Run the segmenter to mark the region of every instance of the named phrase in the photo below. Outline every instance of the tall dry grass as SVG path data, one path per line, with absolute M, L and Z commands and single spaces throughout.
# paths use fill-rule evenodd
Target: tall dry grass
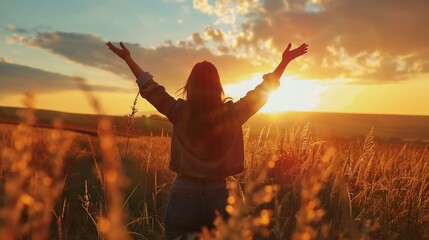
M 249 129 L 245 129 L 245 172 L 228 178 L 229 194 L 227 210 L 232 216 L 226 223 L 217 217 L 215 224 L 217 228 L 211 231 L 204 229 L 198 238 L 203 239 L 429 239 L 429 153 L 426 145 L 408 143 L 401 145 L 377 142 L 375 129 L 370 130 L 366 137 L 347 140 L 335 139 L 317 135 L 309 124 L 285 130 L 267 127 L 261 131 L 257 137 L 251 137 Z M 169 186 L 175 175 L 167 168 L 169 159 L 169 138 L 157 136 L 136 138 L 114 136 L 114 123 L 104 118 L 100 119 L 99 137 L 94 137 L 62 131 L 59 120 L 54 130 L 44 130 L 32 127 L 34 120 L 32 101 L 30 96 L 20 126 L 1 125 L 1 159 L 0 200 L 1 208 L 0 235 L 2 239 L 163 239 L 163 214 L 167 203 Z M 97 111 L 101 112 L 95 98 L 87 94 Z
M 33 106 L 33 94 L 27 94 L 24 103 L 28 108 L 20 113 L 22 121 L 11 133 L 9 141 L 3 141 L 1 164 L 1 174 L 2 196 L 0 216 L 1 220 L 0 231 L 0 236 L 4 239 L 14 239 L 31 237 L 31 239 L 45 239 L 48 237 L 49 227 L 52 217 L 52 208 L 63 187 L 64 177 L 62 173 L 64 156 L 71 143 L 71 139 L 67 135 L 61 131 L 62 125 L 61 120 L 55 120 L 53 124 L 56 129 L 47 133 L 31 128 L 35 121 Z

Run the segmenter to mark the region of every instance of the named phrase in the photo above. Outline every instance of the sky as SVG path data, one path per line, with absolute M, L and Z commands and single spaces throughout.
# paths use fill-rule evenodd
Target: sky
M 130 112 L 130 107 L 138 90 L 134 77 L 125 64 L 104 45 L 107 40 L 117 44 L 120 40 L 129 48 L 134 59 L 146 71 L 151 72 L 157 82 L 176 98 L 183 97 L 178 90 L 183 86 L 194 64 L 204 60 L 212 61 L 218 68 L 226 95 L 237 100 L 262 81 L 262 75 L 272 71 L 279 62 L 284 49 L 290 42 L 294 48 L 305 42 L 310 46 L 307 54 L 289 64 L 281 80 L 281 87 L 272 94 L 261 112 L 304 111 L 420 115 L 429 115 L 428 99 L 429 83 L 429 1 L 417 0 L 196 0 L 94 0 L 90 1 L 0 0 L 0 106 L 23 106 L 24 93 L 31 91 L 35 94 L 35 103 L 37 108 L 80 113 L 95 113 L 86 93 L 80 89 L 79 82 L 84 82 L 99 102 L 104 114 L 125 115 Z M 140 114 L 152 112 L 156 110 L 140 97 L 137 106 Z

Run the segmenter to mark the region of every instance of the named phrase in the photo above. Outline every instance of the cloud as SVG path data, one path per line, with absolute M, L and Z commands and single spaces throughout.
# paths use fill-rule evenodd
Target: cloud
M 203 39 L 199 33 L 193 33 L 191 36 L 191 38 L 194 44 L 198 46 L 199 45 L 204 45 L 205 40 Z
M 244 14 L 248 13 L 252 9 L 258 7 L 257 0 L 217 0 L 212 4 L 207 0 L 193 0 L 193 8 L 203 13 L 210 15 L 214 15 L 218 17 L 218 21 L 214 24 L 226 23 L 227 24 L 235 24 L 237 20 L 237 16 L 240 14 Z
M 12 31 L 16 30 L 16 26 L 13 24 L 9 24 L 11 23 L 7 24 L 5 28 L 6 28 L 6 30 Z
M 206 26 L 204 30 L 204 35 L 210 39 L 214 39 L 212 40 L 216 42 L 220 42 L 224 41 L 225 36 L 224 38 L 225 33 L 220 29 L 213 29 L 212 26 Z
M 6 44 L 11 45 L 15 44 L 16 43 L 25 42 L 26 38 L 24 35 L 20 34 L 21 32 L 15 29 L 12 35 L 10 36 L 5 37 L 5 40 Z
M 0 63 L 12 63 L 11 60 L 5 57 L 0 57 Z
M 215 55 L 211 51 L 204 47 L 195 48 L 185 42 L 181 42 L 178 46 L 172 45 L 171 41 L 166 44 L 151 48 L 146 48 L 142 47 L 138 44 L 124 42 L 131 52 L 134 59 L 145 71 L 150 71 L 160 83 L 166 86 L 167 90 L 174 92 L 183 87 L 184 83 L 188 76 L 190 71 L 195 63 L 205 60 L 213 62 L 218 67 L 223 83 L 230 83 L 240 81 L 256 72 L 272 70 L 270 66 L 266 65 L 256 65 L 245 59 L 240 59 L 232 55 Z M 56 32 L 44 32 L 22 41 L 34 47 L 41 48 L 62 56 L 73 62 L 106 70 L 128 79 L 135 79 L 131 72 L 123 61 L 111 52 L 105 45 L 105 41 L 98 36 L 94 35 L 76 33 Z M 194 37 L 195 42 L 199 41 L 198 37 Z
M 426 1 L 414 0 L 407 1 L 399 0 L 380 1 L 366 0 L 260 0 L 257 5 L 249 4 L 242 13 L 235 11 L 236 15 L 241 14 L 241 22 L 232 26 L 238 30 L 229 32 L 229 37 L 235 39 L 226 46 L 233 52 L 244 52 L 255 59 L 260 57 L 261 61 L 272 61 L 269 56 L 277 56 L 274 52 L 280 53 L 288 43 L 292 42 L 295 46 L 303 42 L 309 43 L 309 53 L 296 64 L 291 69 L 301 73 L 302 77 L 326 79 L 347 78 L 357 81 L 374 82 L 386 82 L 413 79 L 417 74 L 429 73 L 429 33 L 426 29 L 429 21 L 429 5 Z M 199 8 L 194 7 L 198 10 L 210 8 L 204 5 L 215 6 L 235 6 L 243 0 L 217 0 L 212 4 L 201 4 L 208 2 L 202 0 Z M 221 21 L 221 15 L 217 21 Z
M 206 13 L 210 15 L 212 15 L 214 11 L 214 7 L 213 6 L 209 4 L 208 0 L 193 0 L 193 8 L 198 10 L 204 13 Z
M 27 91 L 31 91 L 34 89 L 38 93 L 48 93 L 71 90 L 78 90 L 79 88 L 76 80 L 82 80 L 82 78 L 69 76 L 33 68 L 21 65 L 9 63 L 0 60 L 0 96 L 3 96 L 11 94 L 20 94 Z M 129 91 L 124 89 L 109 86 L 89 85 L 90 88 L 95 91 L 120 92 Z

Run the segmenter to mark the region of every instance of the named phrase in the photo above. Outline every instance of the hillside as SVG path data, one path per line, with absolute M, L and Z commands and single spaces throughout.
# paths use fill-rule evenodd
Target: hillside
M 302 126 L 310 122 L 311 129 L 326 136 L 345 138 L 351 138 L 359 136 L 365 136 L 373 126 L 376 138 L 388 141 L 414 141 L 429 142 L 429 116 L 384 115 L 369 114 L 332 113 L 310 112 L 287 112 L 275 114 L 258 113 L 245 123 L 244 127 L 250 127 L 252 134 L 258 134 L 263 127 L 271 126 L 271 132 L 284 129 L 290 129 L 297 126 Z M 97 134 L 97 120 L 99 116 L 87 114 L 78 114 L 44 110 L 36 110 L 37 126 L 44 127 L 50 127 L 54 118 L 63 118 L 65 129 L 92 134 Z M 137 117 L 135 123 L 133 135 L 159 135 L 163 132 L 170 135 L 171 129 L 171 125 L 165 118 L 157 116 L 151 116 L 149 117 Z M 18 108 L 6 107 L 0 107 L 0 122 L 16 124 L 19 120 L 17 113 Z M 127 117 L 123 116 L 107 116 L 115 123 L 117 135 L 125 135 L 127 127 Z
M 98 120 L 100 116 L 88 114 L 83 114 L 69 113 L 46 110 L 35 110 L 36 121 L 37 121 L 35 125 L 41 127 L 52 127 L 53 120 L 57 118 L 62 118 L 64 125 L 64 129 L 95 135 L 97 134 L 98 124 Z M 171 131 L 171 124 L 164 118 L 157 116 L 152 116 L 150 117 L 137 117 L 134 126 L 134 130 L 131 135 L 160 135 L 164 132 L 169 135 Z M 19 115 L 16 113 L 21 109 L 10 107 L 0 107 L 0 123 L 8 123 L 15 124 L 19 122 Z M 125 135 L 127 130 L 128 120 L 126 116 L 107 116 L 115 125 L 116 135 Z
M 309 122 L 312 129 L 326 136 L 345 138 L 351 138 L 359 136 L 365 136 L 373 127 L 374 129 L 376 138 L 387 141 L 416 141 L 429 142 L 429 116 L 392 115 L 372 114 L 336 113 L 309 112 L 287 112 L 278 114 L 257 114 L 244 125 L 259 129 L 263 126 L 270 124 L 272 129 L 289 129 L 296 126 L 301 126 Z

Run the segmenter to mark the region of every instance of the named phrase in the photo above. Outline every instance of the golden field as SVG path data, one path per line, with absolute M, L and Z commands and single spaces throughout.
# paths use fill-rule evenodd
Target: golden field
M 376 130 L 369 131 L 365 137 L 358 137 L 346 140 L 323 135 L 312 128 L 312 123 L 286 129 L 267 127 L 255 133 L 245 127 L 245 172 L 228 178 L 230 193 L 227 210 L 231 213 L 231 219 L 226 223 L 216 219 L 217 230 L 203 230 L 199 239 L 429 239 L 429 153 L 427 144 L 417 143 L 391 143 L 378 141 L 374 136 Z M 99 118 L 98 136 L 60 130 L 64 127 L 60 120 L 55 121 L 53 130 L 31 127 L 35 122 L 33 110 L 29 109 L 21 113 L 20 125 L 0 124 L 1 157 L 0 162 L 0 238 L 5 240 L 12 239 L 163 239 L 163 215 L 168 197 L 170 184 L 175 174 L 168 169 L 169 153 L 169 136 L 128 137 L 115 135 L 115 126 L 106 118 Z

